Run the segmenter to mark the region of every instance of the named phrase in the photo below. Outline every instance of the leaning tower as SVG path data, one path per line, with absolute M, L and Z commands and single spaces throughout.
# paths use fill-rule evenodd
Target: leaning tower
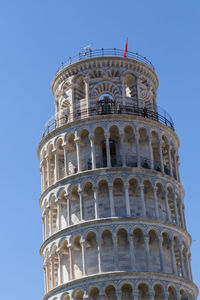
M 88 50 L 84 53 L 80 53 L 62 64 L 52 81 L 52 90 L 55 101 L 55 115 L 47 121 L 38 150 L 42 183 L 42 194 L 40 198 L 40 207 L 42 212 L 43 234 L 43 243 L 40 251 L 42 256 L 45 281 L 45 295 L 43 300 L 154 300 L 197 300 L 198 291 L 192 279 L 190 245 L 191 247 L 191 237 L 186 229 L 183 198 L 185 193 L 180 182 L 178 149 L 179 143 L 171 117 L 157 105 L 157 95 L 158 79 L 153 66 L 150 61 L 136 53 L 127 52 L 127 58 L 123 58 L 123 51 L 115 49 Z

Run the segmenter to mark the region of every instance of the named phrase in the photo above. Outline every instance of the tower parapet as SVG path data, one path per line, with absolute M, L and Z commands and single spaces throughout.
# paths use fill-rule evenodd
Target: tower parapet
M 127 58 L 123 58 L 122 52 L 116 49 L 102 49 L 95 51 L 89 51 L 70 60 L 59 69 L 52 83 L 52 89 L 55 100 L 55 116 L 47 122 L 38 150 L 42 182 L 42 194 L 40 200 L 42 215 L 44 241 L 41 248 L 41 254 L 44 262 L 45 284 L 45 300 L 87 299 L 132 299 L 136 300 L 147 299 L 182 299 L 195 300 L 197 296 L 197 289 L 193 282 L 190 261 L 191 238 L 186 229 L 183 198 L 184 192 L 180 182 L 178 149 L 179 141 L 174 131 L 174 125 L 170 116 L 158 107 L 156 92 L 158 85 L 158 79 L 153 66 L 146 58 L 130 52 Z

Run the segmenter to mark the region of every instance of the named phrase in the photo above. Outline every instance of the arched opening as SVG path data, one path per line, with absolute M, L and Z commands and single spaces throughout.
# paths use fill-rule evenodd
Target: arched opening
M 123 181 L 119 178 L 118 178 L 114 180 L 113 189 L 113 195 L 115 211 L 115 216 L 121 217 L 125 217 L 126 215 L 126 208 L 125 197 L 125 193 Z
M 94 142 L 95 147 L 96 161 L 96 167 L 99 168 L 106 167 L 107 165 L 106 153 L 104 149 L 103 151 L 102 147 L 105 147 L 101 145 L 103 144 L 105 139 L 104 135 L 104 131 L 103 128 L 99 127 L 98 126 L 95 130 L 94 137 L 95 135 Z
M 154 272 L 159 272 L 160 270 L 160 261 L 159 248 L 157 235 L 155 231 L 154 230 L 150 230 L 149 233 L 149 269 Z
M 155 170 L 161 172 L 161 168 L 160 153 L 160 144 L 159 146 L 160 141 L 159 140 L 158 135 L 154 130 L 152 133 L 152 149 L 153 153 L 154 167 Z
M 170 175 L 170 171 L 169 158 L 169 147 L 167 139 L 164 135 L 162 138 L 162 148 L 163 160 L 164 170 L 165 174 Z
M 141 216 L 141 205 L 140 192 L 137 180 L 133 178 L 129 180 L 129 197 L 130 207 L 131 215 L 132 217 L 136 217 Z
M 81 277 L 83 275 L 83 271 L 82 256 L 82 251 L 80 241 L 80 237 L 78 236 L 74 238 L 73 249 L 73 253 L 74 269 L 74 275 L 75 279 Z
M 49 162 L 49 174 L 47 174 L 49 177 L 49 183 L 50 185 L 54 184 L 55 180 L 55 154 L 53 152 L 53 146 L 52 144 L 49 148 L 48 160 Z
M 137 160 L 136 147 L 136 143 L 134 133 L 132 127 L 128 126 L 124 128 L 124 142 L 125 156 L 126 166 L 131 167 L 137 167 Z
M 77 78 L 76 83 L 74 91 L 74 99 L 76 106 L 76 115 L 79 119 L 81 116 L 81 115 L 85 113 L 86 103 L 85 96 L 86 98 L 85 87 L 85 82 L 83 78 L 84 77 L 78 77 L 78 80 Z
M 175 260 L 176 264 L 177 274 L 178 276 L 182 276 L 182 273 L 180 261 L 180 256 L 179 247 L 178 238 L 176 237 L 174 237 L 173 241 L 173 245 Z
M 58 179 L 60 179 L 64 178 L 65 174 L 64 163 L 64 150 L 62 144 L 62 140 L 59 140 L 57 144 L 56 155 L 57 155 L 58 169 Z
M 135 262 L 136 266 L 136 271 L 145 271 L 146 269 L 146 255 L 144 241 L 143 234 L 141 230 L 142 229 L 135 229 L 133 233 L 134 241 L 134 254 L 137 259 Z
M 67 222 L 67 202 L 68 200 L 66 198 L 66 192 L 64 191 L 63 190 L 60 194 L 60 211 L 61 225 L 60 223 L 61 227 L 60 229 L 65 228 L 66 228 L 68 223 Z
M 94 196 L 93 187 L 91 183 L 89 182 L 87 183 L 86 183 L 84 187 L 83 204 L 83 217 L 86 221 L 87 220 L 95 219 L 94 200 Z
M 106 286 L 105 293 L 105 300 L 117 300 L 116 291 L 114 287 L 112 286 L 108 286 L 107 288 Z
M 89 137 L 89 133 L 88 130 L 82 130 L 81 134 L 80 135 L 80 168 L 82 171 L 87 170 L 93 169 L 92 168 L 91 153 L 91 149 Z
M 71 223 L 73 224 L 77 224 L 80 220 L 80 201 L 78 191 L 78 187 L 76 186 L 72 188 L 72 190 L 70 200 L 71 219 Z
M 77 162 L 76 151 L 75 140 L 74 142 L 75 137 L 73 133 L 72 135 L 69 136 L 67 146 L 67 159 L 68 171 L 69 175 L 77 172 Z
M 122 165 L 122 155 L 121 150 L 122 152 L 121 145 L 119 131 L 118 127 L 116 126 L 112 126 L 110 129 L 110 137 L 109 141 L 110 145 L 110 151 L 111 163 L 112 167 L 118 167 Z
M 99 273 L 98 272 L 98 250 L 97 245 L 96 234 L 92 232 L 89 232 L 86 238 L 86 244 L 85 242 L 86 248 L 86 267 L 87 273 L 88 275 L 93 274 Z
M 99 291 L 98 288 L 95 287 L 91 289 L 89 296 L 89 300 L 99 300 L 100 299 L 99 295 Z
M 126 99 L 126 105 L 130 105 L 132 104 L 137 105 L 137 80 L 135 76 L 131 74 L 127 74 L 125 78 L 125 93 L 127 98 Z
M 51 232 L 52 234 L 56 232 L 58 229 L 58 214 L 57 203 L 55 201 L 55 196 L 52 197 L 51 206 L 51 211 L 52 221 L 51 219 L 52 225 L 52 232 Z M 51 227 L 51 224 L 50 225 Z
M 145 128 L 140 128 L 139 131 L 139 144 L 140 154 L 141 166 L 144 168 L 149 169 L 150 167 L 149 150 L 148 139 L 147 132 Z
M 167 190 L 168 203 L 170 211 L 171 221 L 175 224 L 177 224 L 177 221 L 175 215 L 175 209 L 174 204 L 175 206 L 174 200 L 174 196 L 175 196 L 173 192 L 171 187 L 168 187 Z
M 172 273 L 172 269 L 171 252 L 170 250 L 171 246 L 171 242 L 168 234 L 164 232 L 162 235 L 163 241 L 162 240 L 163 255 L 163 259 L 164 269 L 165 273 Z
M 165 221 L 167 220 L 166 206 L 165 201 L 165 196 L 163 186 L 159 183 L 156 184 L 157 190 L 157 198 L 159 214 L 159 219 Z
M 188 300 L 188 297 L 185 291 L 186 290 L 181 289 L 180 292 L 180 300 Z
M 124 300 L 133 300 L 133 296 L 132 289 L 131 285 L 127 284 L 125 284 L 121 289 L 122 294 L 121 299 Z
M 84 293 L 82 292 L 84 291 L 79 291 L 76 293 L 75 300 L 83 300 Z
M 63 277 L 61 281 L 63 282 L 67 282 L 70 278 L 70 269 L 69 252 L 68 245 L 66 240 L 64 241 L 63 242 L 61 246 L 61 254 L 62 252 L 61 259 L 61 269 L 62 277 Z
M 163 287 L 160 285 L 158 284 L 154 286 L 154 290 L 155 294 L 154 299 L 157 300 L 163 300 L 164 294 Z
M 112 235 L 110 231 L 106 230 L 102 233 L 102 271 L 105 272 L 111 271 L 115 269 L 114 262 L 114 253 Z
M 108 94 L 109 93 L 106 93 L 102 94 L 99 98 L 98 104 L 99 108 L 99 113 L 103 115 L 107 114 L 111 114 L 115 111 L 114 110 L 115 103 L 113 98 L 112 95 Z
M 149 300 L 149 296 L 148 287 L 146 284 L 139 284 L 138 289 L 139 294 L 138 296 L 138 300 Z
M 109 192 L 108 185 L 107 181 L 103 180 L 101 180 L 98 185 L 98 206 L 99 218 L 101 218 L 110 217 L 111 215 L 110 207 Z
M 168 295 L 168 300 L 176 300 L 177 298 L 177 294 L 175 288 L 172 286 L 171 285 L 168 289 L 169 297 Z
M 152 185 L 150 181 L 146 180 L 144 182 L 144 196 L 146 211 L 146 216 L 150 218 L 154 218 L 155 214 L 154 200 L 153 191 Z
M 120 229 L 117 234 L 117 238 L 118 256 L 118 262 L 119 270 L 127 271 L 130 270 L 130 251 L 128 237 L 127 231 L 124 229 Z

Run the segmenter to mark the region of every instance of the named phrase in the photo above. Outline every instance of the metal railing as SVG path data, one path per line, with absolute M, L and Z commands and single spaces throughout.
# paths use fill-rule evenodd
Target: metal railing
M 56 73 L 57 74 L 61 71 L 66 67 L 79 61 L 80 61 L 93 58 L 102 57 L 121 57 L 125 59 L 124 56 L 124 50 L 122 50 L 114 48 L 110 48 L 106 49 L 102 48 L 102 49 L 93 50 L 91 49 L 87 49 L 86 51 L 78 53 L 78 54 L 72 57 L 69 57 L 66 61 L 62 62 L 58 69 Z M 155 71 L 155 69 L 151 61 L 146 58 L 138 53 L 130 52 L 132 51 L 127 51 L 126 59 L 127 58 L 132 59 L 136 61 L 140 62 L 146 65 Z
M 174 124 L 172 119 L 169 114 L 159 107 L 158 108 L 159 112 L 155 112 L 147 109 L 145 112 L 142 107 L 141 109 L 137 106 L 124 106 L 120 105 L 119 107 L 106 107 L 106 109 L 101 106 L 94 108 L 79 110 L 72 116 L 73 115 L 65 115 L 59 116 L 59 113 L 51 117 L 45 124 L 45 126 L 43 132 L 43 137 L 44 137 L 51 132 L 57 128 L 58 128 L 70 122 L 86 118 L 94 116 L 103 115 L 130 115 L 153 120 L 165 125 L 174 131 Z

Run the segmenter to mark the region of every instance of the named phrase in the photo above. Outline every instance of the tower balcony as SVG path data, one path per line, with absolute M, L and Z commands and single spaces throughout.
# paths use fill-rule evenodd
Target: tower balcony
M 99 102 L 96 108 L 80 109 L 73 113 L 67 113 L 64 111 L 59 112 L 51 117 L 45 124 L 43 132 L 43 138 L 50 133 L 56 129 L 65 125 L 72 122 L 92 117 L 101 116 L 106 116 L 113 115 L 117 116 L 125 115 L 130 116 L 134 116 L 138 117 L 142 119 L 151 120 L 155 121 L 166 126 L 172 130 L 175 131 L 174 127 L 174 123 L 171 117 L 165 110 L 158 106 L 155 111 L 145 108 L 141 108 L 135 105 L 115 105 L 114 101 L 113 104 L 108 103 L 104 102 Z M 129 98 L 131 97 L 126 97 Z
M 82 61 L 94 58 L 103 57 L 115 57 L 124 58 L 124 50 L 113 48 L 103 49 L 105 48 L 94 50 L 90 49 L 87 49 L 83 52 L 81 52 L 74 56 L 61 63 L 56 73 L 56 75 L 60 72 L 65 68 L 71 65 L 80 61 Z M 150 68 L 154 71 L 155 71 L 155 69 L 151 61 L 146 58 L 138 53 L 130 52 L 132 51 L 127 51 L 126 58 L 131 59 L 133 60 L 144 64 Z

